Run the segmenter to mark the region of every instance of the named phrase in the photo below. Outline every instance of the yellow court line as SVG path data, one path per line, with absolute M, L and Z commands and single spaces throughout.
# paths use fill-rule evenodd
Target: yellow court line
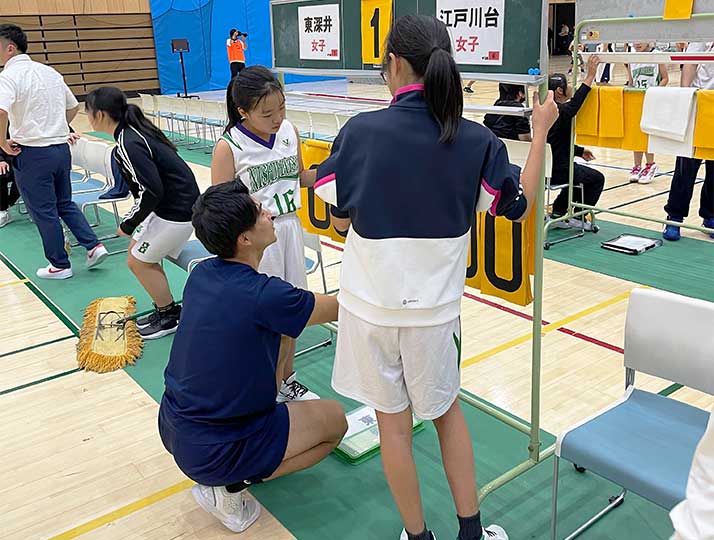
M 3 283 L 0 283 L 0 288 L 21 284 L 28 283 L 29 279 L 26 278 L 24 279 L 15 280 Z
M 564 318 L 555 322 L 548 324 L 542 328 L 542 334 L 546 334 L 562 327 L 569 323 L 587 316 L 626 299 L 630 296 L 630 292 L 626 292 Z M 461 367 L 465 368 L 492 356 L 528 341 L 532 338 L 532 332 L 525 334 L 491 349 L 483 352 L 462 362 Z
M 115 521 L 187 489 L 196 483 L 188 479 L 150 495 L 88 522 L 51 538 L 48 540 L 72 540 L 82 535 L 97 529 L 111 522 Z

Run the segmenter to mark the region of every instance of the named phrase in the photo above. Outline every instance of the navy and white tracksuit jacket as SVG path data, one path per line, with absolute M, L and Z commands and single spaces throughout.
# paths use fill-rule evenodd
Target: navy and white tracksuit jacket
M 423 84 L 401 88 L 388 108 L 355 116 L 342 128 L 333 145 L 330 157 L 318 166 L 315 192 L 324 200 L 334 205 L 333 214 L 339 217 L 350 217 L 352 226 L 347 238 L 342 264 L 339 299 L 341 306 L 358 317 L 374 325 L 394 327 L 421 327 L 445 324 L 459 317 L 467 264 L 470 229 L 476 212 L 485 211 L 514 220 L 522 217 L 528 206 L 519 183 L 520 169 L 510 164 L 504 143 L 480 124 L 462 118 L 454 143 L 439 144 L 440 126 L 429 110 L 423 94 Z

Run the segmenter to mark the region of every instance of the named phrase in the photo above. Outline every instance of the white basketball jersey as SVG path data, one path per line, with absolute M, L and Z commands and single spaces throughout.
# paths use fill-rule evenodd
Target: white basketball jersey
M 299 178 L 298 149 L 299 141 L 293 126 L 289 121 L 284 120 L 278 132 L 267 141 L 261 139 L 241 125 L 232 128 L 223 137 L 233 152 L 235 172 L 249 189 L 251 194 L 268 210 L 276 217 L 282 215 L 296 212 L 301 206 Z
M 658 86 L 660 81 L 659 68 L 659 64 L 631 64 L 630 66 L 633 82 L 633 87 L 641 89 L 646 89 L 656 87 Z

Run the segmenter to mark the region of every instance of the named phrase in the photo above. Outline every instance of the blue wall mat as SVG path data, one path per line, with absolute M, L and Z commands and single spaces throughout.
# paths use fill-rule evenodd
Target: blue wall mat
M 272 66 L 272 51 L 269 8 L 269 0 L 151 0 L 151 6 L 160 83 L 162 94 L 172 94 L 184 91 L 178 55 L 171 52 L 171 40 L 175 38 L 188 38 L 191 52 L 184 54 L 188 92 L 194 92 L 221 89 L 227 86 L 231 75 L 225 46 L 229 31 L 232 27 L 249 34 L 246 56 L 246 64 Z M 286 83 L 307 81 L 324 80 L 324 78 L 286 76 Z

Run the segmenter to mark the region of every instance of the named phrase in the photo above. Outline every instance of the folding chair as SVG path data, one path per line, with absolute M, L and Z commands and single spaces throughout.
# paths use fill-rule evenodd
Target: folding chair
M 335 114 L 331 112 L 319 112 L 313 111 L 310 113 L 312 122 L 312 137 L 320 140 L 333 141 L 339 130 L 339 125 Z
M 687 480 L 696 446 L 703 435 L 710 416 L 707 412 L 674 399 L 634 388 L 636 371 L 676 382 L 714 396 L 714 303 L 651 289 L 635 289 L 631 294 L 626 321 L 624 359 L 626 392 L 622 399 L 560 434 L 556 443 L 550 540 L 556 540 L 559 461 L 564 459 L 574 464 L 579 471 L 585 469 L 623 487 L 621 494 L 610 498 L 608 506 L 568 536 L 566 540 L 576 537 L 623 502 L 627 491 L 631 491 L 661 507 L 668 510 L 685 498 Z
M 72 163 L 72 167 L 78 169 L 71 172 L 72 180 L 72 194 L 103 190 L 105 186 L 105 182 L 92 176 L 86 165 L 85 150 L 88 140 L 80 137 L 74 144 L 70 145 Z
M 206 121 L 206 125 L 211 133 L 210 141 L 215 144 L 220 137 L 227 123 L 228 116 L 227 115 L 226 105 L 224 102 L 210 101 L 204 101 L 203 106 L 203 113 Z M 212 146 L 208 151 L 212 151 Z
M 585 232 L 585 217 L 584 215 L 578 218 L 581 222 L 581 226 L 578 228 L 579 232 L 577 234 L 565 236 L 555 241 L 548 241 L 547 236 L 544 245 L 544 249 L 548 250 L 551 246 L 577 238 L 584 236 Z M 546 191 L 547 197 L 546 202 L 546 206 L 549 207 L 550 203 L 551 192 L 559 192 L 564 189 L 569 189 L 569 184 L 551 184 L 550 178 L 546 178 Z M 595 223 L 595 217 L 594 213 L 590 213 L 592 221 L 591 226 L 591 232 L 596 233 L 599 231 L 599 227 Z M 579 184 L 574 186 L 574 189 L 580 190 L 581 196 L 581 200 L 584 200 L 584 184 Z M 545 170 L 551 170 L 550 168 Z
M 141 101 L 141 107 L 144 114 L 151 121 L 155 123 L 156 118 L 157 120 L 158 113 L 154 96 L 146 94 L 139 93 L 138 95 Z
M 98 225 L 101 221 L 98 207 L 103 204 L 111 204 L 117 228 L 122 221 L 116 203 L 130 199 L 131 195 L 119 198 L 100 198 L 114 187 L 114 179 L 111 166 L 111 153 L 114 146 L 96 141 L 88 141 L 84 148 L 85 166 L 90 173 L 98 174 L 107 178 L 103 190 L 73 194 L 73 200 L 85 215 L 87 208 L 93 207 L 96 221 L 92 226 Z M 110 234 L 99 239 L 103 240 L 117 238 L 118 234 Z M 120 250 L 109 254 L 119 253 L 127 250 Z
M 206 132 L 207 122 L 205 112 L 205 101 L 198 99 L 186 99 L 186 111 L 188 124 L 192 124 L 194 126 L 196 137 L 199 140 L 194 142 L 190 142 L 186 148 L 200 150 L 212 147 L 212 145 L 206 143 Z
M 176 143 L 181 144 L 187 140 L 186 125 L 187 118 L 186 100 L 174 97 L 166 96 L 156 96 L 156 101 L 159 112 L 159 118 L 165 118 L 167 122 L 168 137 Z M 179 130 L 183 129 L 183 133 Z

